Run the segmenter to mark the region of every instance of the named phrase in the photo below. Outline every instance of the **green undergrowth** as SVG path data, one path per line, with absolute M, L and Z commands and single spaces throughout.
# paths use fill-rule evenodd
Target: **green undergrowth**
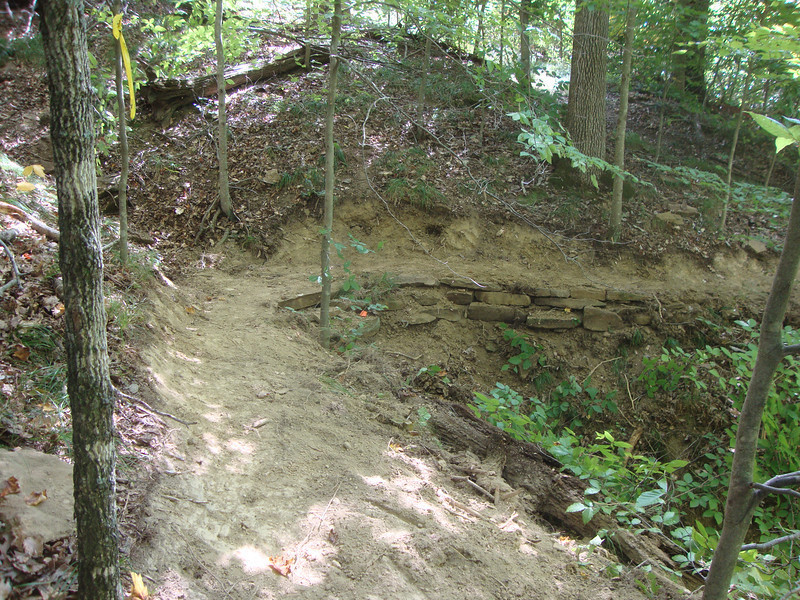
M 693 349 L 684 349 L 672 340 L 657 356 L 643 357 L 641 374 L 631 384 L 635 392 L 660 403 L 670 403 L 698 413 L 724 411 L 724 431 L 699 432 L 692 455 L 671 457 L 663 453 L 637 452 L 622 430 L 592 430 L 593 422 L 612 422 L 619 411 L 615 398 L 617 390 L 600 390 L 587 378 L 581 381 L 571 375 L 556 385 L 540 378 L 549 368 L 544 349 L 529 337 L 506 328 L 503 334 L 511 353 L 505 368 L 532 381 L 536 395 L 527 396 L 500 382 L 489 393 L 475 392 L 471 406 L 473 412 L 517 439 L 539 444 L 562 463 L 564 470 L 586 482 L 585 499 L 570 506 L 567 511 L 580 513 L 586 523 L 599 513 L 611 516 L 620 526 L 635 532 L 649 531 L 670 537 L 682 550 L 672 558 L 679 566 L 676 576 L 682 571 L 700 573 L 708 569 L 722 521 L 738 413 L 741 408 L 755 363 L 759 332 L 753 319 L 723 326 L 704 319 L 700 323 L 708 343 Z M 765 481 L 774 475 L 800 470 L 800 427 L 800 363 L 788 355 L 777 370 L 764 415 L 755 481 Z M 734 583 L 738 592 L 763 597 L 782 597 L 798 575 L 791 544 L 783 544 L 764 552 L 742 551 Z M 757 509 L 748 542 L 765 542 L 800 530 L 800 518 L 787 496 L 772 497 Z M 800 332 L 788 327 L 784 331 L 784 343 L 793 344 L 800 342 Z M 613 532 L 601 531 L 599 537 L 613 541 Z

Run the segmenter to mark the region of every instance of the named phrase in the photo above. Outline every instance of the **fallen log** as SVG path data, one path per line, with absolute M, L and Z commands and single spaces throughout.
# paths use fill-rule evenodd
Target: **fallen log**
M 152 111 L 152 118 L 167 126 L 176 110 L 192 104 L 201 98 L 215 97 L 218 91 L 216 75 L 208 75 L 185 80 L 170 79 L 162 81 L 157 80 L 149 82 L 140 89 L 140 102 L 149 106 Z M 304 68 L 305 48 L 301 47 L 271 62 L 263 61 L 239 65 L 225 71 L 226 91 L 276 76 L 285 75 Z M 312 47 L 311 56 L 312 63 L 323 64 L 329 62 L 329 50 L 319 47 Z
M 622 529 L 613 518 L 602 513 L 596 514 L 588 523 L 584 523 L 581 512 L 567 513 L 567 506 L 585 500 L 584 492 L 588 487 L 584 481 L 561 471 L 562 464 L 536 444 L 515 440 L 504 431 L 476 417 L 470 409 L 462 404 L 448 403 L 440 406 L 434 411 L 429 422 L 439 440 L 457 451 L 469 450 L 483 460 L 500 452 L 506 456 L 502 477 L 514 488 L 523 488 L 528 494 L 527 509 L 558 528 L 588 539 L 595 537 L 600 530 L 607 530 L 619 554 L 631 565 L 649 564 L 663 566 L 670 570 L 679 569 L 670 556 L 678 553 L 679 547 L 664 536 L 658 536 L 646 532 L 638 534 Z M 686 592 L 662 574 L 657 573 L 662 583 L 681 593 Z
M 47 225 L 37 218 L 23 210 L 13 205 L 4 202 L 0 202 L 0 211 L 10 214 L 29 223 L 34 230 L 52 240 L 59 241 L 60 235 L 57 230 Z

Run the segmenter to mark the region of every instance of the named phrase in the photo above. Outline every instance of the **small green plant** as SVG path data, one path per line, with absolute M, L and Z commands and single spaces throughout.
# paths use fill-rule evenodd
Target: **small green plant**
M 438 365 L 433 364 L 421 368 L 418 372 L 416 378 L 425 377 L 436 378 L 445 384 L 450 386 L 451 381 L 447 375 L 445 369 Z
M 429 411 L 426 406 L 420 406 L 417 410 L 417 423 L 420 428 L 426 427 L 432 415 Z
M 502 368 L 503 371 L 511 370 L 525 380 L 532 376 L 533 382 L 537 389 L 541 389 L 552 382 L 552 377 L 547 368 L 547 357 L 542 346 L 531 340 L 527 335 L 519 333 L 504 324 L 500 326 L 503 333 L 503 337 L 510 345 L 512 354 Z

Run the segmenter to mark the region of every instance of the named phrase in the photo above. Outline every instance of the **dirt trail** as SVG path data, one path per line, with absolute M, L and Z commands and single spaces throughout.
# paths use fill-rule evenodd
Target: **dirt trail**
M 145 524 L 149 541 L 132 555 L 133 567 L 157 579 L 158 598 L 384 598 L 640 598 L 630 582 L 613 581 L 598 573 L 606 561 L 598 557 L 591 566 L 579 567 L 570 542 L 541 529 L 524 514 L 513 519 L 513 503 L 495 510 L 470 490 L 455 487 L 445 462 L 429 454 L 397 428 L 377 422 L 377 413 L 398 413 L 388 380 L 376 365 L 370 388 L 343 385 L 324 377 L 346 371 L 345 361 L 322 351 L 307 333 L 291 326 L 292 316 L 275 312 L 276 300 L 308 287 L 307 275 L 285 267 L 250 264 L 232 252 L 218 267 L 201 271 L 174 290 L 164 289 L 153 298 L 152 324 L 158 337 L 147 353 L 151 378 L 166 411 L 198 423 L 173 431 L 174 446 L 163 457 L 162 476 L 150 495 Z M 295 560 L 288 578 L 271 570 L 269 556 Z M 487 519 L 478 519 L 462 506 L 481 512 Z M 263 418 L 267 422 L 256 429 L 247 428 Z
M 300 317 L 276 308 L 277 301 L 309 290 L 308 274 L 316 272 L 316 224 L 308 222 L 285 232 L 284 249 L 269 262 L 255 261 L 232 247 L 200 259 L 196 272 L 171 289 L 163 287 L 153 294 L 149 326 L 155 335 L 143 353 L 158 407 L 196 425 L 175 427 L 144 515 L 145 543 L 132 551 L 132 567 L 156 580 L 157 598 L 275 598 L 279 597 L 460 600 L 464 598 L 643 599 L 633 579 L 614 579 L 603 573 L 609 561 L 601 551 L 582 564 L 576 542 L 540 527 L 530 515 L 517 513 L 514 500 L 496 507 L 454 480 L 453 457 L 425 434 L 416 438 L 392 424 L 417 409 L 394 396 L 401 378 L 378 349 L 351 364 L 334 353 L 324 353 Z M 398 229 L 382 227 L 341 209 L 354 235 L 369 243 L 388 238 L 392 253 L 365 262 L 373 271 L 425 272 L 442 277 L 453 267 L 475 277 L 503 277 L 535 277 L 544 284 L 588 284 L 586 268 L 565 267 L 560 253 L 522 227 L 485 225 L 475 220 L 454 221 L 439 233 L 434 251 L 449 264 L 436 263 L 418 251 Z M 763 294 L 770 278 L 764 266 L 740 257 L 705 270 L 690 262 L 671 261 L 670 270 L 644 270 L 629 259 L 591 269 L 592 276 L 614 285 L 697 292 L 709 278 L 730 294 Z M 437 339 L 454 324 L 442 322 L 424 333 L 387 331 L 379 347 L 422 355 L 422 364 L 437 352 Z M 284 560 L 293 561 L 287 578 L 273 571 Z

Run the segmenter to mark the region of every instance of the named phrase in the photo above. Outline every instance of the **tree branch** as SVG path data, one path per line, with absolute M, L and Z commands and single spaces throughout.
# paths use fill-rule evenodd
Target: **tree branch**
M 0 211 L 1 211 L 11 214 L 28 222 L 34 230 L 55 241 L 59 241 L 60 237 L 59 231 L 47 225 L 35 217 L 15 206 L 5 202 L 0 202 Z
M 782 487 L 775 487 L 754 482 L 750 486 L 758 491 L 756 493 L 759 499 L 768 493 L 772 493 L 782 495 L 788 495 L 800 498 L 800 492 L 795 490 Z
M 783 350 L 783 355 L 793 355 L 800 354 L 800 344 L 795 344 L 793 345 L 784 345 Z
M 0 244 L 5 250 L 11 263 L 14 276 L 12 280 L 0 287 L 0 294 L 4 293 L 8 289 L 12 287 L 15 283 L 21 288 L 22 286 L 20 274 L 13 253 L 3 239 L 0 239 Z
M 767 550 L 781 543 L 798 539 L 800 539 L 800 530 L 791 534 L 784 536 L 762 543 L 754 543 L 742 545 L 741 550 L 742 551 L 753 549 L 760 551 Z

